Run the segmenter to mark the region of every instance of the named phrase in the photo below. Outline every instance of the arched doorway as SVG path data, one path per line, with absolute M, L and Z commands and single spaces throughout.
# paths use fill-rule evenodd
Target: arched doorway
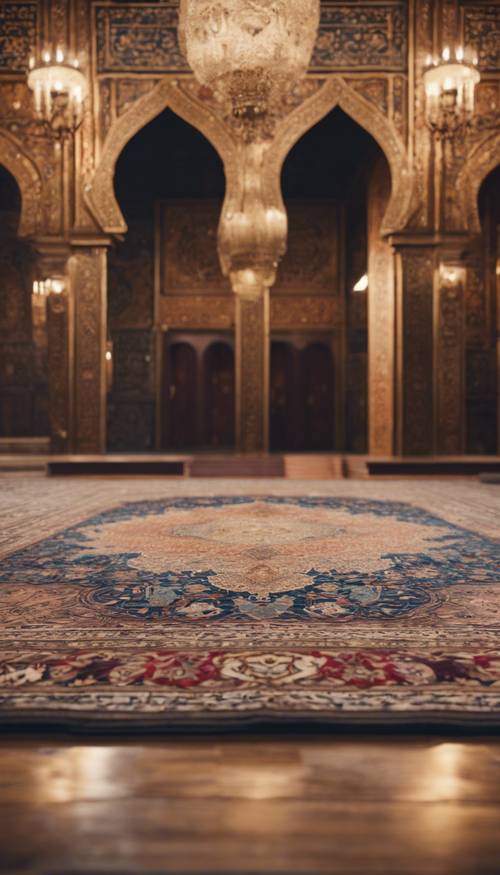
M 497 273 L 500 262 L 500 165 L 486 176 L 479 190 L 478 205 L 482 233 L 476 238 L 469 261 L 469 278 L 465 303 L 466 321 L 466 448 L 468 453 L 479 454 L 494 454 L 498 453 L 500 434 L 498 415 L 498 364 L 500 360 L 500 351 L 497 340 Z
M 115 246 L 109 258 L 109 322 L 113 361 L 113 379 L 109 394 L 108 449 L 127 451 L 160 450 L 190 451 L 225 444 L 235 423 L 220 425 L 230 414 L 223 412 L 224 384 L 223 372 L 229 360 L 218 346 L 227 342 L 232 349 L 232 335 L 203 329 L 204 324 L 210 325 L 211 297 L 232 294 L 220 271 L 217 252 L 217 226 L 225 191 L 224 167 L 216 151 L 200 132 L 167 108 L 134 136 L 124 148 L 115 168 L 115 194 L 129 228 L 124 240 Z M 218 406 L 214 411 L 207 400 L 210 394 Z M 234 392 L 229 393 L 234 407 Z
M 298 317 L 290 322 L 287 337 L 281 329 L 272 331 L 270 413 L 271 448 L 293 451 L 337 451 L 366 452 L 368 447 L 368 316 L 370 248 L 380 239 L 380 225 L 390 197 L 390 171 L 384 153 L 371 135 L 338 106 L 303 135 L 283 162 L 282 187 L 289 218 L 288 250 L 280 268 L 272 296 L 287 301 Z M 388 192 L 372 184 L 381 167 L 389 180 Z M 373 209 L 376 200 L 380 200 L 380 210 Z M 294 424 L 293 429 L 286 426 L 286 419 Z
M 17 236 L 21 213 L 21 191 L 14 177 L 4 166 L 0 164 L 0 437 L 7 445 L 9 439 L 46 437 L 49 433 L 48 416 L 46 308 L 46 298 L 33 296 L 34 264 L 34 254 L 29 244 Z

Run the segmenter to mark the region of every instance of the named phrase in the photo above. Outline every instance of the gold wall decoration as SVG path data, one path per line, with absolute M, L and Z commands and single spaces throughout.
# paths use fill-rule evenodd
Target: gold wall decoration
M 233 295 L 219 296 L 209 294 L 205 295 L 170 295 L 161 297 L 158 304 L 158 323 L 163 327 L 170 329 L 179 329 L 230 330 L 234 328 L 235 318 L 235 303 Z
M 499 55 L 500 23 L 500 7 L 498 3 L 491 2 L 487 3 L 465 2 L 463 11 L 465 44 L 471 46 L 477 54 L 481 71 L 498 73 Z
M 481 185 L 491 171 L 495 169 L 500 162 L 500 130 L 488 133 L 478 141 L 463 163 L 456 179 L 456 192 L 461 201 L 465 228 L 476 233 L 480 231 L 480 223 L 478 209 L 478 196 Z
M 342 297 L 338 297 L 304 294 L 300 296 L 278 294 L 273 290 L 270 300 L 270 322 L 272 330 L 290 330 L 321 329 L 338 330 L 342 327 L 345 316 L 344 309 L 344 302 Z
M 333 200 L 322 200 L 306 201 L 301 199 L 287 201 L 288 223 L 288 234 L 287 249 L 279 266 L 273 293 L 286 294 L 293 293 L 302 294 L 313 291 L 338 295 L 342 292 L 339 287 L 339 237 L 340 205 Z
M 408 34 L 407 27 L 407 3 L 403 0 L 394 0 L 387 2 L 332 2 L 323 0 L 322 5 L 320 31 L 311 63 L 311 71 L 319 71 L 357 68 L 363 70 L 383 69 L 388 70 L 404 70 L 407 63 Z
M 35 234 L 41 230 L 42 210 L 41 196 L 42 192 L 42 184 L 40 172 L 32 160 L 25 154 L 20 145 L 10 136 L 0 131 L 0 162 L 11 174 L 15 178 L 21 193 L 21 214 L 18 232 L 19 236 L 24 237 Z
M 203 133 L 218 152 L 224 162 L 226 178 L 230 179 L 236 174 L 235 151 L 235 144 L 231 135 L 221 120 L 200 103 L 195 101 L 177 87 L 176 81 L 167 78 L 160 81 L 157 86 L 140 98 L 121 116 L 114 121 L 106 137 L 98 166 L 86 192 L 86 201 L 91 212 L 102 229 L 108 233 L 118 234 L 126 232 L 127 227 L 114 193 L 114 175 L 116 162 L 123 149 L 133 136 L 167 107 Z
M 217 244 L 217 232 L 222 204 L 220 201 L 210 199 L 189 201 L 184 199 L 159 202 L 157 209 L 157 258 L 159 267 L 160 295 L 164 295 L 201 292 L 214 294 L 231 293 L 231 288 L 227 278 L 223 276 L 219 262 Z
M 30 55 L 36 41 L 39 5 L 37 2 L 8 2 L 4 0 L 0 5 L 0 73 L 17 74 L 23 74 L 27 68 Z
M 303 134 L 338 106 L 343 110 L 375 139 L 384 153 L 390 166 L 392 187 L 391 196 L 380 233 L 387 234 L 406 227 L 417 207 L 414 175 L 406 148 L 398 132 L 394 126 L 379 109 L 348 85 L 341 76 L 331 76 L 320 90 L 296 109 L 278 126 L 273 146 L 273 154 L 268 171 L 270 179 L 268 184 L 279 175 L 283 163 L 289 151 Z

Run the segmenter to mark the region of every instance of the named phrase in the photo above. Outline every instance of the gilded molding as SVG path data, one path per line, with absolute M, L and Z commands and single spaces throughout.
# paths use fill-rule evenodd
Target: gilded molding
M 273 144 L 272 157 L 268 164 L 268 188 L 279 186 L 280 173 L 286 156 L 298 140 L 333 109 L 338 106 L 370 134 L 378 143 L 385 155 L 390 167 L 392 184 L 391 196 L 382 225 L 381 234 L 386 235 L 405 228 L 408 224 L 416 208 L 415 197 L 415 177 L 403 141 L 395 126 L 379 109 L 349 86 L 341 76 L 331 76 L 321 89 L 284 119 L 278 126 Z
M 468 230 L 474 233 L 479 233 L 481 229 L 478 207 L 478 199 L 479 191 L 484 180 L 500 163 L 500 131 L 496 130 L 491 134 L 480 140 L 470 152 L 457 177 L 455 189 L 462 201 L 462 214 Z
M 128 229 L 114 192 L 114 175 L 116 162 L 127 143 L 135 134 L 168 107 L 181 118 L 202 132 L 217 151 L 223 161 L 227 178 L 237 172 L 235 153 L 235 142 L 221 120 L 200 102 L 194 100 L 178 88 L 175 80 L 165 79 L 135 103 L 112 124 L 104 143 L 100 160 L 92 180 L 85 193 L 87 206 L 103 231 L 112 234 L 124 234 Z
M 42 207 L 42 182 L 40 174 L 34 163 L 21 149 L 18 143 L 4 132 L 0 132 L 0 162 L 14 177 L 20 189 L 22 204 L 20 221 L 18 231 L 20 238 L 33 235 L 40 231 L 42 221 L 41 217 Z

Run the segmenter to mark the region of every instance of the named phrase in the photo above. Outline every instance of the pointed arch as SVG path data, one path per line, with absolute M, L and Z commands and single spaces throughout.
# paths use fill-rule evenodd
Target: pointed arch
M 21 212 L 18 230 L 18 236 L 24 237 L 33 235 L 40 231 L 42 220 L 42 183 L 41 176 L 35 164 L 22 150 L 18 143 L 5 132 L 0 132 L 0 162 L 15 179 L 21 194 Z
M 116 163 L 121 153 L 132 137 L 167 108 L 203 134 L 215 149 L 223 161 L 226 177 L 231 176 L 231 169 L 235 162 L 235 144 L 229 132 L 222 122 L 211 111 L 179 89 L 177 81 L 163 79 L 152 91 L 142 97 L 126 112 L 113 123 L 105 140 L 100 160 L 91 182 L 85 193 L 87 204 L 94 218 L 106 233 L 121 234 L 127 232 L 127 226 L 114 192 L 114 178 Z
M 392 186 L 391 196 L 382 226 L 382 233 L 386 235 L 403 229 L 408 223 L 416 208 L 415 178 L 403 143 L 395 127 L 380 110 L 350 87 L 341 76 L 331 76 L 323 87 L 285 118 L 278 127 L 273 146 L 273 156 L 268 168 L 269 181 L 279 178 L 284 161 L 292 148 L 305 133 L 335 108 L 339 107 L 374 138 L 382 150 L 390 167 Z
M 480 233 L 481 227 L 478 199 L 481 186 L 486 178 L 500 163 L 500 132 L 496 131 L 486 138 L 481 140 L 470 153 L 457 179 L 456 189 L 463 199 L 463 214 L 466 218 L 468 230 L 475 233 Z

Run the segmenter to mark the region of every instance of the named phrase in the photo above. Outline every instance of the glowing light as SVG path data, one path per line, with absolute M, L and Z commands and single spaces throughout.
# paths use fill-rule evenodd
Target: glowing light
M 353 292 L 363 292 L 367 290 L 369 285 L 368 274 L 363 274 L 357 282 L 353 287 Z

